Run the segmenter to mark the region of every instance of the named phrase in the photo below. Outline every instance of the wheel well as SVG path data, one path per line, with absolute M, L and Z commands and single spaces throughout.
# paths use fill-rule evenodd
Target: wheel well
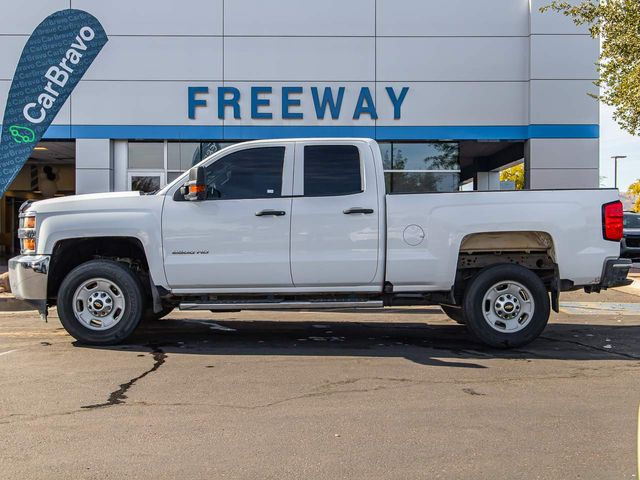
M 63 280 L 70 271 L 81 264 L 94 259 L 106 258 L 121 262 L 126 263 L 140 276 L 144 287 L 148 289 L 148 264 L 142 243 L 137 238 L 129 237 L 90 237 L 92 238 L 67 239 L 57 242 L 53 250 L 48 276 L 47 297 L 52 300 L 56 300 L 59 287 Z
M 520 265 L 536 273 L 544 283 L 548 290 L 556 293 L 560 290 L 556 254 L 552 237 L 547 232 L 523 231 L 516 231 L 512 232 L 493 232 L 472 234 L 463 238 L 458 257 L 454 294 L 455 300 L 460 300 L 468 281 L 472 278 L 482 269 L 489 266 L 502 263 L 508 263 Z
M 461 243 L 460 250 L 460 254 L 503 253 L 515 252 L 530 253 L 547 253 L 549 257 L 555 261 L 555 250 L 553 240 L 550 234 L 545 232 L 527 231 L 515 231 L 511 232 L 488 232 L 471 234 L 464 237 Z

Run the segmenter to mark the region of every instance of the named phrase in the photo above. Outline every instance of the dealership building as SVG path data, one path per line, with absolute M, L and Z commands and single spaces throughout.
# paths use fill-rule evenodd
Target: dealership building
M 134 0 L 33 0 L 29 2 L 6 2 L 0 21 L 0 104 L 4 106 L 21 52 L 34 28 L 52 12 L 68 8 L 86 10 L 102 23 L 109 39 L 2 200 L 2 246 L 11 251 L 17 207 L 24 200 L 71 194 L 135 189 L 152 190 L 169 182 L 194 163 L 231 143 L 252 139 L 283 137 L 373 137 L 381 143 L 389 193 L 457 190 L 464 184 L 479 190 L 500 189 L 499 171 L 524 161 L 526 189 L 598 187 L 599 104 L 593 98 L 599 43 L 561 14 L 538 11 L 548 0 Z

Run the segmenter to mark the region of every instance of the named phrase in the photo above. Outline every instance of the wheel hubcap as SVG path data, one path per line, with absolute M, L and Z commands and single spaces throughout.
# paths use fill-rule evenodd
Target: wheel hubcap
M 87 328 L 98 331 L 112 328 L 119 322 L 125 311 L 126 303 L 122 292 L 118 285 L 111 281 L 103 278 L 93 278 L 82 283 L 76 290 L 73 297 L 73 310 L 76 317 L 81 324 Z
M 112 310 L 113 304 L 113 300 L 110 294 L 104 291 L 98 291 L 93 293 L 88 297 L 87 306 L 88 310 L 94 315 L 98 317 L 103 317 L 109 314 Z
M 493 329 L 502 333 L 512 333 L 517 332 L 523 329 L 530 323 L 535 311 L 535 306 L 532 294 L 528 288 L 518 282 L 508 280 L 497 283 L 487 290 L 483 299 L 483 313 L 485 320 Z

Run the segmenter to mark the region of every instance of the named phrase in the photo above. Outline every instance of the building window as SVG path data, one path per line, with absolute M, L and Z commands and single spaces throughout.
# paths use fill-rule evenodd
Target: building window
M 459 145 L 455 142 L 438 142 L 408 143 L 393 142 L 380 144 L 385 174 L 386 192 L 392 194 L 399 194 L 433 192 L 450 192 L 458 190 L 460 178 L 459 153 Z
M 138 170 L 143 169 L 164 169 L 164 142 L 128 142 L 128 165 L 129 169 L 134 169 Z
M 200 142 L 168 142 L 167 159 L 167 167 L 168 171 L 174 171 L 183 172 L 190 168 L 201 160 Z

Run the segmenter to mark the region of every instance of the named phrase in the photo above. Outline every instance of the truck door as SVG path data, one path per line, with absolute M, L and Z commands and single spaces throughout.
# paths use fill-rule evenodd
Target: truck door
M 179 193 L 167 196 L 163 211 L 162 223 L 165 270 L 169 285 L 174 289 L 185 288 L 217 289 L 292 287 L 289 252 L 293 155 L 294 143 L 246 148 L 239 150 L 235 149 L 206 166 L 207 198 L 201 201 L 185 201 Z
M 371 150 L 367 143 L 339 142 L 330 145 L 325 142 L 297 142 L 296 147 L 294 190 L 291 231 L 291 269 L 294 286 L 299 287 L 350 287 L 371 285 L 377 278 L 380 242 L 379 205 L 375 173 Z

